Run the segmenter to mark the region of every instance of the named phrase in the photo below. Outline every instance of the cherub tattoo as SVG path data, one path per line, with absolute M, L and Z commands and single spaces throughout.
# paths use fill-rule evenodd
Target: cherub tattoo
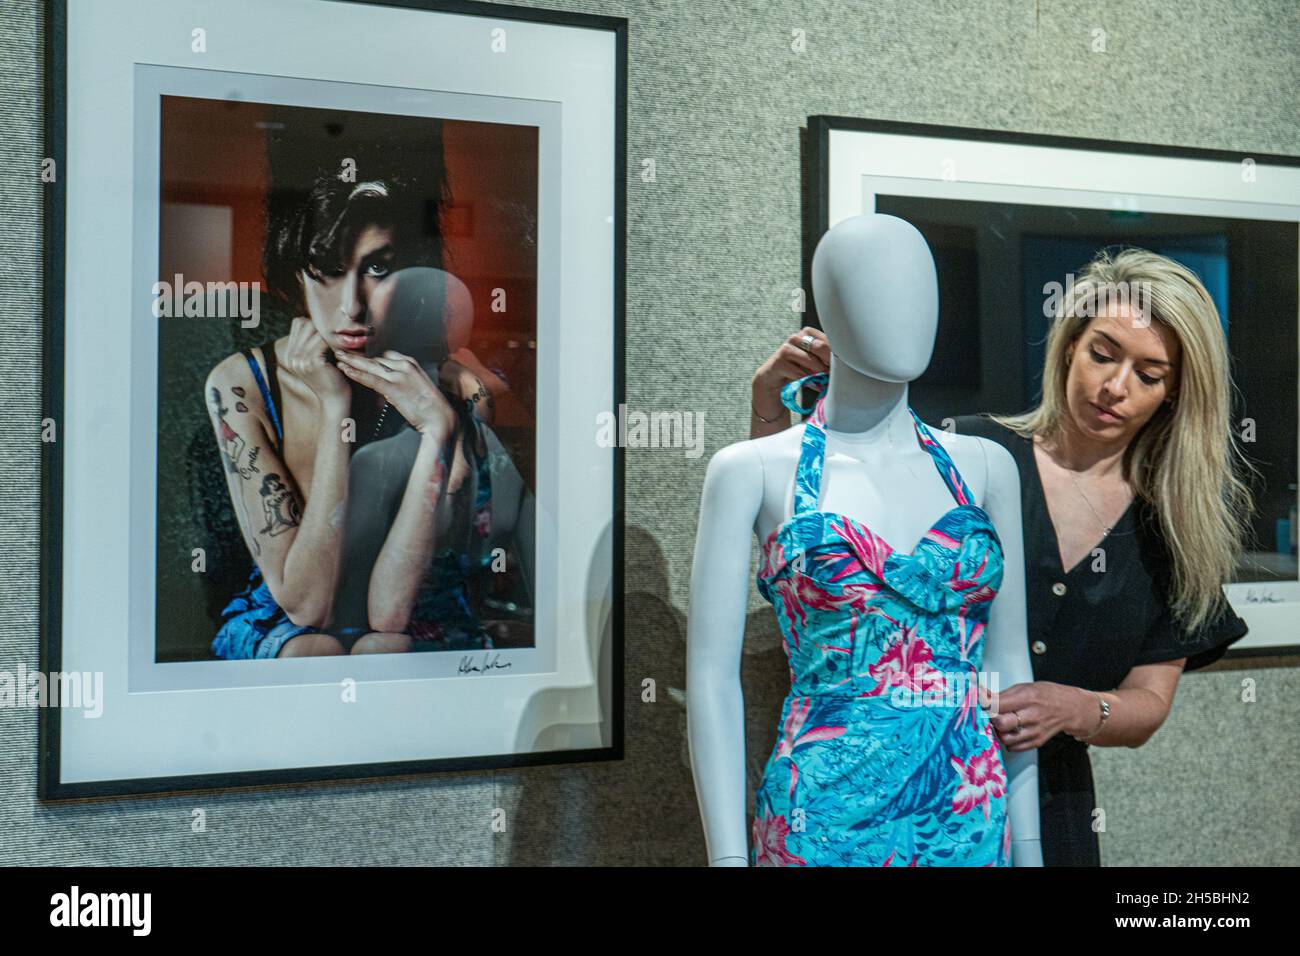
M 260 492 L 263 498 L 263 508 L 266 525 L 258 532 L 273 536 L 288 528 L 298 526 L 300 517 L 297 502 L 291 491 L 283 482 L 278 474 L 267 474 L 263 479 Z

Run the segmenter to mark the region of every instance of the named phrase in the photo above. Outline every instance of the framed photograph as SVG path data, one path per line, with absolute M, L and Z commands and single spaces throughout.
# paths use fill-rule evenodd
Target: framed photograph
M 623 402 L 626 20 L 477 3 L 403 0 L 52 0 L 48 3 L 43 525 L 40 798 L 50 800 L 622 758 L 623 450 L 597 441 L 597 421 Z
M 874 212 L 905 218 L 924 234 L 934 255 L 940 290 L 939 332 L 932 364 L 912 388 L 913 408 L 932 419 L 983 412 L 1015 414 L 1031 407 L 1039 394 L 1046 337 L 1053 313 L 1044 303 L 1102 248 L 1133 244 L 1172 258 L 1194 270 L 1213 297 L 1227 334 L 1242 447 L 1260 474 L 1252 477 L 1256 508 L 1251 545 L 1225 592 L 1250 632 L 1226 652 L 1226 658 L 1300 653 L 1300 575 L 1297 568 L 1297 451 L 1300 444 L 1300 158 L 822 116 L 809 117 L 804 288 L 810 288 L 811 249 L 825 231 L 852 215 Z

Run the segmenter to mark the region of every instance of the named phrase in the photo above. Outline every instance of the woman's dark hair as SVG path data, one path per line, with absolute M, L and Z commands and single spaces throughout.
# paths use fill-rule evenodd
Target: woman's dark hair
M 443 154 L 441 122 L 436 119 L 285 108 L 279 123 L 269 123 L 268 154 L 271 175 L 263 265 L 268 294 L 295 316 L 307 313 L 298 273 L 328 272 L 341 266 L 361 229 L 372 224 L 393 229 L 397 268 L 416 265 L 441 268 L 443 261 L 440 216 L 450 199 Z

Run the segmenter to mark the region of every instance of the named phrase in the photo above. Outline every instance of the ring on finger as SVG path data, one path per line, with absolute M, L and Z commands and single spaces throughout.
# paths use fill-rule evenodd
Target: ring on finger
M 806 352 L 811 353 L 813 344 L 815 341 L 815 337 L 806 333 L 798 340 L 797 345 Z

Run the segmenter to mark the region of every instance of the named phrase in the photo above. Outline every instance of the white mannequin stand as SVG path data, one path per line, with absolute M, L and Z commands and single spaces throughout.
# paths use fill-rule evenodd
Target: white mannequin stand
M 874 213 L 845 220 L 823 236 L 814 254 L 812 274 L 819 315 L 833 352 L 826 407 L 826 449 L 820 509 L 849 515 L 897 549 L 907 551 L 956 503 L 929 455 L 918 443 L 908 404 L 908 386 L 930 363 L 937 328 L 938 294 L 934 262 L 924 238 L 909 222 Z M 762 541 L 791 515 L 794 479 L 805 427 L 801 424 L 773 435 L 724 447 L 709 462 L 703 493 L 691 584 L 687 663 L 688 734 L 693 774 L 711 865 L 748 866 L 744 713 L 739 671 L 751 582 L 751 535 Z M 997 674 L 998 690 L 1033 679 L 1028 650 L 1020 486 L 1017 468 L 1009 452 L 997 443 L 932 428 L 996 529 L 1004 551 L 1004 576 L 988 620 L 981 671 Z M 1015 753 L 1004 749 L 1014 866 L 1042 866 L 1036 749 Z

